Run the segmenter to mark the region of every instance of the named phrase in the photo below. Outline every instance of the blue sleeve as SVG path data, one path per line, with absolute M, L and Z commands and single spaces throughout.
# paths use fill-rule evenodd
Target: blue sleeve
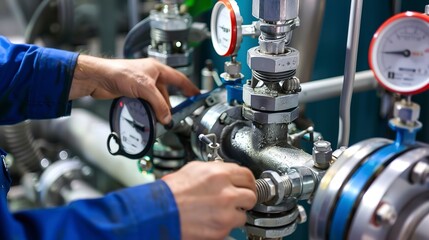
M 180 239 L 180 221 L 177 207 L 172 194 L 165 182 L 159 180 L 152 183 L 126 189 L 112 193 L 99 199 L 75 201 L 64 207 L 19 212 L 14 214 L 8 213 L 6 202 L 6 196 L 2 196 L 0 209 L 2 213 L 0 217 L 0 239 L 41 239 L 45 240 L 56 239 L 128 239 Z
M 41 119 L 54 118 L 69 115 L 71 110 L 71 103 L 68 98 L 74 71 L 76 65 L 78 54 L 66 51 L 39 47 L 33 45 L 23 44 L 14 44 L 10 42 L 4 37 L 0 36 L 0 124 L 13 124 L 28 119 Z

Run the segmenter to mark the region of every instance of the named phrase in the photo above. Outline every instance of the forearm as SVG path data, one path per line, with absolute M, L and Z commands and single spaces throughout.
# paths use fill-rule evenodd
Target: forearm
M 16 230 L 9 235 L 3 236 L 8 240 L 13 234 L 16 236 L 24 234 L 34 239 L 134 239 L 180 239 L 180 225 L 177 207 L 172 194 L 164 182 L 158 181 L 153 183 L 143 185 L 126 189 L 110 194 L 105 197 L 98 199 L 76 201 L 64 207 L 32 211 L 26 211 L 17 213 L 13 216 L 17 220 Z M 1 232 L 5 233 L 3 228 L 0 232 L 0 238 L 3 239 Z M 24 229 L 25 233 L 20 233 L 18 229 Z
M 70 104 L 68 97 L 75 65 L 78 54 L 70 52 L 40 47 L 24 44 L 12 44 L 6 39 L 0 36 L 0 78 L 0 124 L 13 124 L 28 119 L 37 119 L 54 118 L 70 114 Z

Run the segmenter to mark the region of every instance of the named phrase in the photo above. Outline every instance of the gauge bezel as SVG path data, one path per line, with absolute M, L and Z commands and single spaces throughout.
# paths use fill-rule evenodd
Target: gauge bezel
M 385 21 L 378 29 L 374 35 L 370 44 L 369 53 L 368 55 L 370 67 L 377 81 L 386 89 L 390 91 L 406 95 L 410 95 L 417 94 L 429 89 L 429 77 L 427 83 L 421 85 L 414 88 L 410 88 L 409 90 L 405 90 L 401 87 L 397 87 L 390 83 L 390 81 L 385 78 L 380 69 L 379 65 L 377 61 L 378 53 L 378 48 L 380 44 L 379 40 L 381 35 L 385 34 L 393 25 L 391 24 L 398 24 L 398 22 L 403 20 L 412 18 L 423 21 L 427 24 L 429 29 L 429 16 L 422 13 L 417 12 L 407 11 L 408 12 L 401 13 L 394 16 Z
M 214 6 L 212 10 L 210 28 L 211 26 L 211 34 L 212 44 L 216 52 L 221 56 L 229 56 L 237 54 L 240 45 L 242 40 L 242 33 L 241 29 L 242 25 L 242 18 L 236 1 L 232 0 L 219 0 Z M 231 41 L 228 49 L 225 51 L 222 50 L 217 40 L 217 19 L 219 12 L 223 7 L 227 9 L 230 13 L 231 29 Z
M 109 136 L 107 141 L 107 145 L 109 152 L 113 155 L 121 155 L 131 159 L 141 159 L 147 154 L 154 144 L 156 139 L 156 119 L 153 111 L 151 106 L 145 101 L 141 99 L 134 99 L 126 97 L 120 97 L 113 100 L 110 111 L 109 123 L 110 123 L 111 134 Z M 134 154 L 125 151 L 121 141 L 121 136 L 120 132 L 119 121 L 116 117 L 119 106 L 118 105 L 121 101 L 124 102 L 124 99 L 129 99 L 134 101 L 138 101 L 142 105 L 145 110 L 150 124 L 149 129 L 149 138 L 147 143 L 143 150 L 138 153 Z M 110 142 L 112 139 L 115 140 L 119 147 L 118 151 L 113 152 L 110 147 Z

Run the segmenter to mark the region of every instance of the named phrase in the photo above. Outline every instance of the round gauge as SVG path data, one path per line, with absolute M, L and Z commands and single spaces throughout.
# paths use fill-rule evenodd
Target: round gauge
M 370 66 L 377 80 L 382 86 L 391 91 L 406 95 L 415 94 L 425 91 L 429 88 L 429 16 L 421 13 L 413 12 L 406 12 L 396 15 L 389 19 L 378 29 L 373 38 L 370 46 L 369 57 Z
M 233 0 L 219 0 L 213 8 L 211 18 L 211 37 L 213 46 L 215 50 L 219 55 L 224 56 L 228 56 L 233 55 L 237 53 L 242 39 L 242 34 L 241 30 L 242 20 L 237 3 Z
M 121 97 L 114 100 L 110 112 L 110 125 L 112 133 L 109 135 L 107 144 L 109 152 L 113 155 L 122 155 L 134 159 L 142 158 L 151 148 L 155 140 L 155 118 L 152 109 L 148 103 L 140 99 L 137 99 L 125 97 Z

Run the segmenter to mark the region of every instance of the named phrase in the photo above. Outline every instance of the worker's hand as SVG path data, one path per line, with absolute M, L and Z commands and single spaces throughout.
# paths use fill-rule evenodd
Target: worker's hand
M 163 178 L 172 191 L 179 209 L 182 239 L 224 239 L 234 227 L 244 226 L 246 219 L 246 210 L 252 209 L 256 203 L 256 192 L 255 180 L 250 170 L 232 163 L 214 162 L 205 163 L 196 161 L 188 164 L 178 171 Z
M 199 90 L 185 75 L 174 69 L 163 64 L 152 58 L 124 60 L 126 59 L 105 59 L 82 55 L 79 55 L 75 70 L 69 97 L 70 100 L 89 95 L 95 98 L 102 99 L 109 99 L 121 96 L 146 99 L 154 109 L 157 118 L 161 123 L 165 124 L 169 123 L 171 119 L 169 97 L 167 89 L 167 85 L 173 85 L 177 87 L 187 96 L 192 96 L 198 94 Z

